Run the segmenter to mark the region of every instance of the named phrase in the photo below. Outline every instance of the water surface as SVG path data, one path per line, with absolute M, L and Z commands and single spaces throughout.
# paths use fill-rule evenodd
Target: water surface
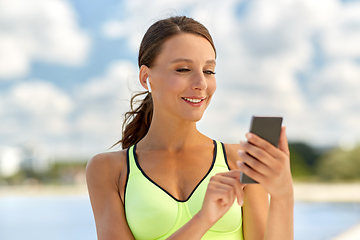
M 96 240 L 96 234 L 95 225 L 88 196 L 40 196 L 38 197 L 6 197 L 0 198 L 0 240 L 74 240 Z M 316 203 L 296 202 L 295 207 L 295 240 L 328 240 L 356 224 L 360 224 L 360 203 Z

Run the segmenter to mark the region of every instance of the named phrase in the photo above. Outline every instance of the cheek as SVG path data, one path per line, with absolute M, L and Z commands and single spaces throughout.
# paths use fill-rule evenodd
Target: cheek
M 217 87 L 216 82 L 216 80 L 214 79 L 208 82 L 208 93 L 209 95 L 213 95 L 215 92 Z
M 187 85 L 185 80 L 178 77 L 170 77 L 165 81 L 164 85 L 165 89 L 167 89 L 168 92 L 174 93 L 178 93 L 182 91 L 186 88 Z
M 179 79 L 173 76 L 167 76 L 160 79 L 162 80 L 158 82 L 157 97 L 159 98 L 158 100 L 166 103 L 169 100 L 180 94 L 183 90 L 185 86 L 185 82 L 183 79 Z

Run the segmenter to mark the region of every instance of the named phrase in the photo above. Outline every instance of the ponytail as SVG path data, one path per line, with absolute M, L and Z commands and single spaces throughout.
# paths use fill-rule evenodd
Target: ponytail
M 149 129 L 151 123 L 153 112 L 153 103 L 151 95 L 152 94 L 147 91 L 141 92 L 136 94 L 132 97 L 130 102 L 131 110 L 125 113 L 125 119 L 122 126 L 123 134 L 122 139 L 116 143 L 112 147 L 118 144 L 122 144 L 122 149 L 125 149 L 135 144 L 141 140 L 147 133 Z M 147 94 L 144 99 L 140 100 L 135 99 L 139 97 L 146 94 Z M 139 104 L 136 108 L 134 107 Z

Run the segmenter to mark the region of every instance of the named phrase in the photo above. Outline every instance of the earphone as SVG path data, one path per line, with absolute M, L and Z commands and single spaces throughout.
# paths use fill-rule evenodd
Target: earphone
M 150 92 L 151 93 L 152 92 L 151 89 L 149 81 L 149 78 L 147 78 L 146 81 L 149 93 Z

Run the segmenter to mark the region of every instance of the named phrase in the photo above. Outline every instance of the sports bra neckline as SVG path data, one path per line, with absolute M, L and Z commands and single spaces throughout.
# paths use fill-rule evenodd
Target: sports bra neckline
M 182 200 L 178 199 L 158 184 L 147 175 L 140 165 L 137 158 L 136 149 L 137 145 L 136 143 L 133 147 L 132 155 L 133 154 L 136 165 L 138 169 L 139 169 L 143 176 L 160 189 L 177 202 L 181 202 L 183 203 L 188 202 L 193 194 L 200 185 L 206 178 L 212 170 L 215 164 L 217 155 L 217 144 L 215 140 L 213 140 L 214 147 L 213 152 L 213 159 L 211 165 L 209 169 L 205 175 L 198 183 L 191 192 L 188 197 L 184 200 Z

